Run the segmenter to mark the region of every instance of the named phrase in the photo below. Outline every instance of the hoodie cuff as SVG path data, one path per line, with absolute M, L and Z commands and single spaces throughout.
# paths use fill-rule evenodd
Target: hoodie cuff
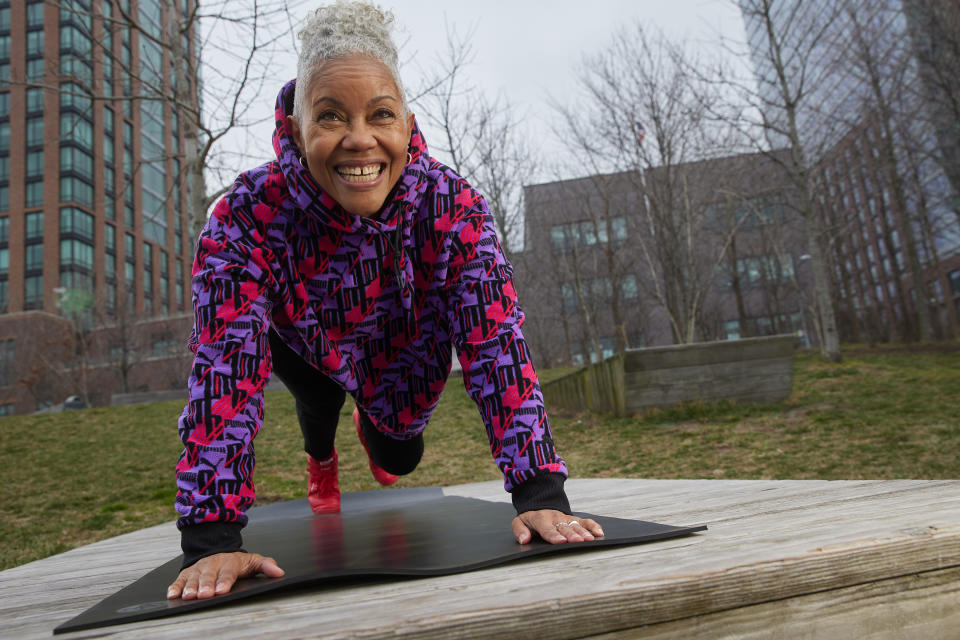
M 181 546 L 184 556 L 183 563 L 181 569 L 185 569 L 205 557 L 219 553 L 236 552 L 245 552 L 242 548 L 242 536 L 241 532 L 243 525 L 233 522 L 210 522 L 186 526 L 181 529 Z
M 563 488 L 566 476 L 559 473 L 546 473 L 537 475 L 523 482 L 512 490 L 512 502 L 518 514 L 528 511 L 544 509 L 551 509 L 561 511 L 567 514 L 571 514 L 570 504 Z

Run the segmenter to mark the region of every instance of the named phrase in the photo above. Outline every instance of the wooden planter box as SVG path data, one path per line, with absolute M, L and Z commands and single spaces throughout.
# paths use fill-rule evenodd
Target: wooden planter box
M 613 413 L 621 417 L 653 408 L 693 401 L 713 402 L 730 400 L 752 402 L 778 402 L 791 395 L 793 379 L 793 355 L 796 339 L 792 334 L 766 337 L 630 350 L 579 370 L 541 386 L 548 406 L 560 406 L 570 409 Z

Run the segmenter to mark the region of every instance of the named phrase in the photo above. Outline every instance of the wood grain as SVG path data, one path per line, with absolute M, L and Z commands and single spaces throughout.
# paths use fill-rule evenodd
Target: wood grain
M 833 638 L 839 630 L 894 626 L 919 631 L 957 627 L 957 573 L 960 569 L 960 481 L 733 481 L 596 479 L 569 481 L 568 490 L 575 508 L 601 514 L 684 525 L 708 524 L 709 531 L 684 539 L 550 557 L 452 576 L 401 581 L 375 580 L 293 592 L 184 616 L 69 634 L 65 638 L 159 638 L 218 637 L 229 624 L 231 638 L 489 638 L 520 634 L 554 638 L 619 637 L 786 637 Z M 0 638 L 49 638 L 52 629 L 178 553 L 178 535 L 172 523 L 111 539 L 0 573 Z M 447 488 L 448 494 L 507 501 L 499 481 Z M 840 637 L 862 637 L 845 631 Z

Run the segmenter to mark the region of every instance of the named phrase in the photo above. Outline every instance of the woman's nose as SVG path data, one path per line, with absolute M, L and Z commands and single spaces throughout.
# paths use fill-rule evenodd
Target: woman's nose
M 351 150 L 362 150 L 374 147 L 377 143 L 376 139 L 370 126 L 365 122 L 352 123 L 347 130 L 346 135 L 342 143 L 343 148 Z

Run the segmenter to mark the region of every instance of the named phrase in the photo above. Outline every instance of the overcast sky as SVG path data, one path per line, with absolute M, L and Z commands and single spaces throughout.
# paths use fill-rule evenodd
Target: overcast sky
M 564 96 L 576 91 L 575 71 L 584 54 L 601 50 L 618 28 L 640 21 L 663 30 L 670 36 L 687 39 L 709 51 L 716 43 L 720 34 L 736 42 L 744 41 L 742 20 L 733 0 L 483 0 L 442 2 L 438 0 L 380 0 L 380 5 L 393 11 L 398 25 L 397 40 L 404 46 L 400 56 L 407 63 L 402 70 L 405 84 L 416 86 L 416 67 L 427 67 L 446 46 L 446 25 L 454 26 L 461 35 L 472 31 L 473 63 L 468 69 L 471 82 L 492 94 L 502 93 L 523 114 L 532 139 L 541 140 L 547 149 L 553 146 L 549 133 L 550 95 L 562 102 Z M 272 152 L 269 141 L 272 123 L 257 129 L 255 135 L 263 140 L 264 161 Z M 282 79 L 295 76 L 295 60 L 293 56 L 280 66 L 288 66 L 277 75 Z M 276 94 L 262 97 L 269 118 Z M 426 127 L 424 131 L 428 144 L 436 136 Z

